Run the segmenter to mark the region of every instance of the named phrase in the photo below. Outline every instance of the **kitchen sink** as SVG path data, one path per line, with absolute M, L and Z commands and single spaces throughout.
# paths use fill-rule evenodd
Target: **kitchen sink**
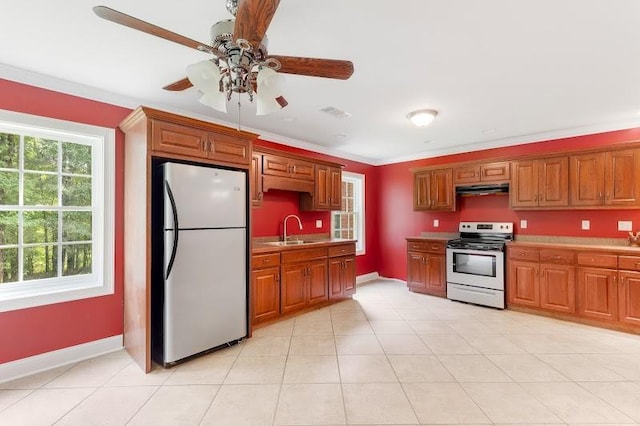
M 294 240 L 289 240 L 287 241 L 283 241 L 265 242 L 264 244 L 276 246 L 287 246 L 298 245 L 314 243 L 319 241 Z

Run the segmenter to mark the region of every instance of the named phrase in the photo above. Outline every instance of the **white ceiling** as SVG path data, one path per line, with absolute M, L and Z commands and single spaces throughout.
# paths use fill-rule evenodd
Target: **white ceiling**
M 581 134 L 640 126 L 640 0 L 282 0 L 268 31 L 270 53 L 275 54 L 352 60 L 356 72 L 348 81 L 285 75 L 285 94 L 290 106 L 269 116 L 254 116 L 255 107 L 242 98 L 241 128 L 256 131 L 267 139 L 377 164 Z M 231 18 L 223 0 L 183 0 L 179 2 L 148 0 L 23 0 L 4 3 L 0 33 L 0 77 L 38 84 L 130 107 L 142 104 L 237 127 L 238 117 L 234 101 L 225 115 L 198 104 L 198 91 L 166 92 L 161 87 L 184 77 L 186 65 L 208 58 L 206 54 L 97 18 L 91 7 L 102 4 L 191 38 L 209 44 L 209 27 L 219 20 Z M 438 109 L 439 115 L 429 128 L 413 128 L 405 117 L 410 111 L 423 108 Z M 353 114 L 350 118 L 338 119 L 318 111 L 329 105 Z

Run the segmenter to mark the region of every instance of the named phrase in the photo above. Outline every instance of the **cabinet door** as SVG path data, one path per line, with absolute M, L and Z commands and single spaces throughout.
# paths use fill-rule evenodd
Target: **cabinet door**
M 576 297 L 575 290 L 575 266 L 542 264 L 540 267 L 540 307 L 542 308 L 561 312 L 574 313 Z
M 507 297 L 508 303 L 533 307 L 540 307 L 539 274 L 539 267 L 537 263 L 532 263 L 516 261 L 509 261 L 507 289 Z
M 427 256 L 426 269 L 426 281 L 427 293 L 438 296 L 445 297 L 446 293 L 445 262 L 445 257 L 442 255 L 435 255 L 431 254 Z
M 283 264 L 281 267 L 281 312 L 284 314 L 306 307 L 308 281 L 307 278 L 307 263 L 295 263 L 293 264 Z
M 206 158 L 208 147 L 208 132 L 185 126 L 156 120 L 152 120 L 152 130 L 151 134 L 152 148 L 155 151 L 195 157 Z
M 290 173 L 291 167 L 287 158 L 265 153 L 266 154 L 262 154 L 263 161 L 262 166 L 262 170 L 263 174 L 268 175 L 284 177 L 289 177 Z
M 453 180 L 455 184 L 471 184 L 480 182 L 480 165 L 475 165 L 471 166 L 461 167 L 453 169 Z
M 209 141 L 209 148 L 208 157 L 211 159 L 224 162 L 248 165 L 251 160 L 250 156 L 251 152 L 251 141 L 238 139 L 230 136 L 214 133 L 209 133 L 208 139 Z
M 453 211 L 455 207 L 455 202 L 452 177 L 452 169 L 445 169 L 441 170 L 435 170 L 431 171 L 429 190 L 429 193 L 431 209 L 438 210 Z
M 315 177 L 314 173 L 315 169 L 314 167 L 314 163 L 308 162 L 302 160 L 294 159 L 289 159 L 290 171 L 290 177 L 303 180 L 313 181 Z
M 569 202 L 569 162 L 568 157 L 557 157 L 538 160 L 538 205 L 541 207 L 557 207 L 568 206 Z
M 279 315 L 280 311 L 279 303 L 280 295 L 279 268 L 275 267 L 252 271 L 252 286 L 251 290 L 252 298 L 252 321 L 257 322 L 275 318 Z
M 617 295 L 618 297 L 616 278 L 617 273 L 615 270 L 594 268 L 578 268 L 578 292 L 577 309 L 578 313 L 585 317 L 611 321 L 616 320 L 618 308 L 617 303 Z
M 313 304 L 327 301 L 329 297 L 328 286 L 327 259 L 310 261 L 307 266 L 307 278 L 309 289 L 308 296 L 308 304 Z
M 538 207 L 538 169 L 536 161 L 532 160 L 527 161 L 519 161 L 512 164 L 513 170 L 512 181 L 510 191 L 510 203 L 512 208 Z
M 486 182 L 508 181 L 510 178 L 510 162 L 496 162 L 494 163 L 482 164 L 480 167 L 480 177 L 481 181 Z
M 640 149 L 630 149 L 607 153 L 606 160 L 605 185 L 605 204 L 617 206 L 635 206 L 640 205 L 640 180 L 638 177 L 640 174 Z
M 419 172 L 414 174 L 414 210 L 425 210 L 429 209 L 431 204 L 429 191 L 430 181 L 430 172 Z
M 418 252 L 408 252 L 407 257 L 408 264 L 407 267 L 407 284 L 409 288 L 421 291 L 425 291 L 427 282 L 425 262 L 426 264 L 426 254 Z
M 251 202 L 253 207 L 258 207 L 262 205 L 263 201 L 262 176 L 262 156 L 257 153 L 252 153 L 251 172 L 251 183 L 250 187 L 251 195 Z
M 619 320 L 624 323 L 633 325 L 640 326 L 640 272 L 622 271 L 619 274 L 619 293 L 618 297 L 619 311 Z
M 343 261 L 341 257 L 336 258 L 330 258 L 328 262 L 329 276 L 329 299 L 337 299 L 343 297 Z
M 342 210 L 342 171 L 340 168 L 330 167 L 330 195 L 329 204 L 330 210 L 334 211 L 338 211 Z
M 314 209 L 329 209 L 330 205 L 331 189 L 332 184 L 330 167 L 323 165 L 316 165 L 315 187 L 313 205 Z
M 593 206 L 602 205 L 604 200 L 604 153 L 588 153 L 590 154 L 574 155 L 570 157 L 570 205 L 575 206 Z
M 343 292 L 344 296 L 348 297 L 356 293 L 356 260 L 355 256 L 346 256 L 343 261 L 344 265 L 343 276 Z

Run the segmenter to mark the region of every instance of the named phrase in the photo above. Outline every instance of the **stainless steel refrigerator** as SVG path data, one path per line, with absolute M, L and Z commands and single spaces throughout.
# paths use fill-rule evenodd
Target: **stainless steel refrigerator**
M 166 366 L 196 354 L 240 340 L 247 335 L 248 242 L 247 227 L 247 172 L 167 162 L 160 165 L 154 193 L 162 202 L 162 229 L 162 259 L 152 259 L 154 281 L 152 285 L 152 328 L 153 352 L 155 361 Z M 160 257 L 160 249 L 156 247 L 156 257 Z M 160 232 L 157 225 L 154 232 Z

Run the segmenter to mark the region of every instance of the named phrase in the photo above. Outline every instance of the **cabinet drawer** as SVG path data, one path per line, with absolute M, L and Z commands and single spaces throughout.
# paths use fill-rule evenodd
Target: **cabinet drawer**
M 453 169 L 453 179 L 455 184 L 464 183 L 476 183 L 480 181 L 480 166 L 478 165 L 473 166 L 458 168 Z
M 328 257 L 334 257 L 346 255 L 350 255 L 355 254 L 355 244 L 349 243 L 350 244 L 345 244 L 334 246 L 328 247 Z
M 424 240 L 426 241 L 408 241 L 407 245 L 408 251 L 416 251 L 434 253 L 445 253 L 446 249 L 445 241 Z
M 272 254 L 256 255 L 252 255 L 252 268 L 255 269 L 278 266 L 280 265 L 280 253 L 270 253 Z
M 510 162 L 495 162 L 497 163 L 482 164 L 480 171 L 480 177 L 481 181 L 485 182 L 492 181 L 501 181 L 510 179 Z
M 326 258 L 328 253 L 327 248 L 315 248 L 313 249 L 298 250 L 286 251 L 282 252 L 281 257 L 282 263 L 290 263 L 294 262 L 311 260 L 316 259 Z
M 568 265 L 573 265 L 575 261 L 575 254 L 572 250 L 552 249 L 540 249 L 539 259 L 541 263 L 546 263 Z
M 619 265 L 619 269 L 626 270 L 631 270 L 640 271 L 640 256 L 626 256 L 620 255 L 618 258 Z
M 579 265 L 600 267 L 605 268 L 617 268 L 618 262 L 617 255 L 613 254 L 594 253 L 584 252 L 580 253 L 580 251 L 577 255 L 577 261 Z
M 540 258 L 540 254 L 538 249 L 534 248 L 524 248 L 508 247 L 508 255 L 509 259 L 519 260 L 530 261 L 538 262 Z

